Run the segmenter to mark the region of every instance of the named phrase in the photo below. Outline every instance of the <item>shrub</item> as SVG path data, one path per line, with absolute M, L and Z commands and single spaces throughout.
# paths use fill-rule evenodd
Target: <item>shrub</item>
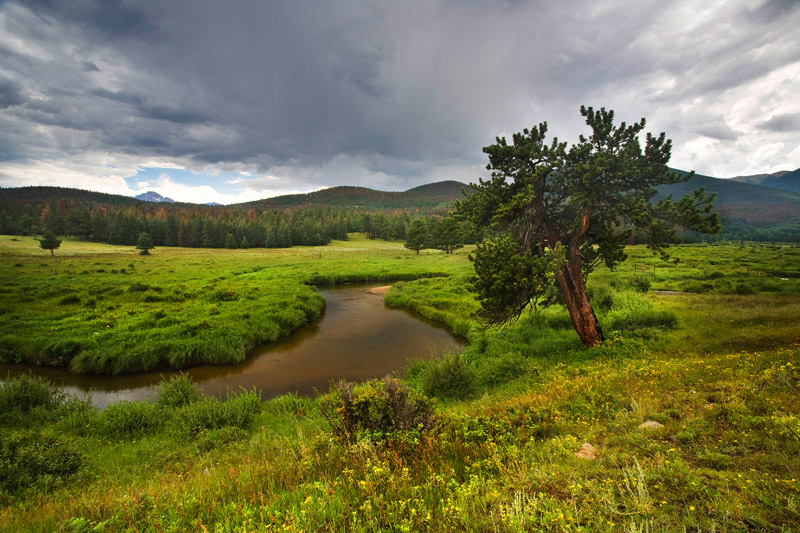
M 167 379 L 162 379 L 157 388 L 156 399 L 156 404 L 162 407 L 179 408 L 199 400 L 201 396 L 201 392 L 188 374 L 182 372 Z
M 195 436 L 204 431 L 214 430 L 226 427 L 237 427 L 243 430 L 251 428 L 256 415 L 261 412 L 262 405 L 259 393 L 253 390 L 227 396 L 226 402 L 220 402 L 216 397 L 203 397 L 199 400 L 183 407 L 178 413 L 178 423 L 181 430 L 191 436 Z
M 476 381 L 474 372 L 460 354 L 449 354 L 437 360 L 427 360 L 419 374 L 420 386 L 425 394 L 442 398 L 463 399 L 472 397 L 476 392 Z
M 313 408 L 314 402 L 308 398 L 298 396 L 293 393 L 288 393 L 272 399 L 264 404 L 264 411 L 274 415 L 304 416 Z
M 201 432 L 198 437 L 197 442 L 198 449 L 203 452 L 207 452 L 219 447 L 228 445 L 245 440 L 247 437 L 247 432 L 239 427 L 226 426 L 219 429 L 215 429 Z
M 135 282 L 128 287 L 128 292 L 144 292 L 150 289 L 151 287 L 150 285 L 145 283 L 139 282 Z
M 80 299 L 77 295 L 68 295 L 59 300 L 58 304 L 61 305 L 73 305 L 80 304 L 81 300 Z
M 738 295 L 752 295 L 756 294 L 756 290 L 752 286 L 747 283 L 738 283 L 735 287 L 733 292 Z
M 614 292 L 610 286 L 603 284 L 594 284 L 587 287 L 587 294 L 592 305 L 595 309 L 602 310 L 612 309 Z
M 506 353 L 497 358 L 491 359 L 486 359 L 482 361 L 478 371 L 482 383 L 489 386 L 493 386 L 507 382 L 523 374 L 525 370 L 525 360 L 520 352 L 516 351 Z
M 636 276 L 630 283 L 631 287 L 638 292 L 646 293 L 650 290 L 651 286 L 651 279 L 643 276 Z
M 188 435 L 193 436 L 204 430 L 216 429 L 225 425 L 225 414 L 223 405 L 216 397 L 203 397 L 201 400 L 185 406 L 179 411 L 177 417 L 179 428 Z
M 72 359 L 76 355 L 82 350 L 83 346 L 81 342 L 73 339 L 62 339 L 55 340 L 47 344 L 43 350 L 44 355 L 46 358 L 46 363 L 52 366 L 66 366 Z
M 713 291 L 715 288 L 713 284 L 708 282 L 702 283 L 704 282 L 694 281 L 686 284 L 683 288 L 684 292 L 694 293 L 698 293 L 700 294 Z
M 333 433 L 340 441 L 351 444 L 365 437 L 375 441 L 399 443 L 409 443 L 434 428 L 437 420 L 434 414 L 435 401 L 418 393 L 413 392 L 397 378 L 387 376 L 382 380 L 372 380 L 358 385 L 342 380 L 331 386 L 330 392 L 322 398 L 321 407 L 322 415 L 330 425 Z
M 677 316 L 672 311 L 654 309 L 651 303 L 638 294 L 630 291 L 617 294 L 614 307 L 607 315 L 611 328 L 615 330 L 633 330 L 649 328 L 674 329 L 678 324 Z
M 223 404 L 226 418 L 226 426 L 231 426 L 243 429 L 250 429 L 256 416 L 261 412 L 262 408 L 260 393 L 254 389 L 249 391 L 242 390 L 235 394 L 231 395 L 230 391 L 226 400 Z
M 162 426 L 165 418 L 162 410 L 156 405 L 148 401 L 136 401 L 132 402 L 123 400 L 108 406 L 102 410 L 99 416 L 99 424 L 104 435 L 110 438 L 125 439 L 142 436 L 153 432 Z
M 43 477 L 58 478 L 66 478 L 77 472 L 82 462 L 82 457 L 75 447 L 69 443 L 48 437 L 12 435 L 0 435 L 0 488 L 12 494 L 34 484 Z
M 53 410 L 59 407 L 64 403 L 66 394 L 46 379 L 28 374 L 11 379 L 0 385 L 0 415 L 14 411 L 27 412 L 36 407 L 43 407 L 49 410 Z
M 761 292 L 780 292 L 784 289 L 782 286 L 774 282 L 769 282 L 763 283 L 760 287 Z
M 698 462 L 702 465 L 712 469 L 721 470 L 725 469 L 732 464 L 732 457 L 726 454 L 718 452 L 707 451 L 698 453 L 697 458 Z
M 147 303 L 160 302 L 165 300 L 166 298 L 157 292 L 151 290 L 146 292 L 143 296 L 142 301 Z
M 214 292 L 209 296 L 209 300 L 213 302 L 227 302 L 234 301 L 238 300 L 238 294 L 233 290 L 218 290 Z

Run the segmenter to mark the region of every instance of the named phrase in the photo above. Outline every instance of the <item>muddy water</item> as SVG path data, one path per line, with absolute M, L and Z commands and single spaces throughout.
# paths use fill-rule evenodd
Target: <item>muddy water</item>
M 366 287 L 346 287 L 319 291 L 327 300 L 326 311 L 320 320 L 302 327 L 285 340 L 256 349 L 245 362 L 238 365 L 196 367 L 186 371 L 206 394 L 223 397 L 227 389 L 258 388 L 265 399 L 289 392 L 308 395 L 327 390 L 330 381 L 339 379 L 360 380 L 383 376 L 390 372 L 403 370 L 410 358 L 433 357 L 445 350 L 463 345 L 463 339 L 454 336 L 444 327 L 404 310 L 393 309 L 385 306 L 382 296 L 368 293 Z M 161 379 L 175 372 L 165 372 L 118 376 L 72 375 L 62 369 L 45 368 L 16 365 L 0 365 L 0 377 L 30 372 L 47 377 L 71 392 L 92 392 L 93 404 L 102 407 L 115 401 L 147 399 L 154 395 L 156 386 Z

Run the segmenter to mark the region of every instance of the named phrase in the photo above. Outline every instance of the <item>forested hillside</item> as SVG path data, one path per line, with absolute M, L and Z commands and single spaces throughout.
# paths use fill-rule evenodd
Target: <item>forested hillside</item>
M 89 240 L 114 244 L 135 244 L 139 232 L 150 232 L 156 246 L 215 247 L 286 247 L 294 245 L 323 245 L 334 239 L 345 239 L 348 232 L 364 232 L 374 239 L 405 240 L 407 227 L 414 218 L 436 219 L 446 216 L 456 201 L 471 191 L 469 185 L 454 181 L 445 181 L 421 186 L 402 192 L 379 191 L 362 187 L 340 186 L 304 194 L 290 195 L 225 206 L 212 206 L 183 203 L 151 203 L 124 196 L 55 187 L 28 187 L 0 189 L 0 234 L 36 235 L 48 230 L 58 235 L 70 235 Z M 688 241 L 746 240 L 800 242 L 800 194 L 745 182 L 695 175 L 690 181 L 662 187 L 656 200 L 670 194 L 677 198 L 702 186 L 718 195 L 715 204 L 723 223 L 722 233 L 713 236 L 685 234 Z M 479 237 L 465 227 L 467 243 Z M 778 175 L 782 179 L 791 178 L 796 172 Z
M 696 175 L 689 181 L 661 187 L 658 199 L 669 194 L 677 198 L 701 187 L 716 194 L 715 206 L 722 221 L 722 230 L 718 235 L 712 236 L 688 235 L 691 240 L 723 240 L 727 239 L 742 240 L 795 242 L 800 241 L 800 194 L 778 190 L 758 185 L 700 175 Z
M 151 203 L 124 196 L 55 187 L 31 187 L 0 189 L 0 234 L 36 235 L 46 231 L 59 235 L 69 235 L 92 241 L 129 245 L 136 244 L 139 233 L 148 232 L 156 246 L 205 247 L 212 248 L 288 247 L 295 245 L 322 246 L 334 239 L 347 239 L 347 232 L 363 232 L 373 239 L 404 240 L 411 218 L 437 218 L 446 214 L 466 186 L 457 182 L 443 182 L 415 188 L 405 192 L 387 192 L 355 187 L 337 187 L 302 195 L 291 195 L 253 202 L 226 206 L 211 206 L 181 203 Z

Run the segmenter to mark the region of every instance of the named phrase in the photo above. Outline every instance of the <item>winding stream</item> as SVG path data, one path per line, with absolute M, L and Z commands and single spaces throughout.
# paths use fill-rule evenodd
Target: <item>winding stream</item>
M 185 370 L 205 394 L 224 396 L 227 389 L 256 388 L 262 391 L 262 398 L 267 399 L 289 392 L 311 395 L 317 391 L 326 391 L 331 380 L 345 379 L 358 381 L 378 377 L 404 369 L 409 359 L 439 356 L 445 349 L 463 346 L 464 341 L 450 333 L 445 327 L 408 311 L 386 307 L 382 296 L 370 294 L 365 286 L 346 286 L 319 291 L 327 300 L 326 310 L 320 320 L 302 327 L 284 340 L 258 348 L 242 364 L 222 366 L 206 365 Z M 63 369 L 18 365 L 0 365 L 0 376 L 13 376 L 29 372 L 46 377 L 71 392 L 83 393 L 91 390 L 93 403 L 100 407 L 119 400 L 138 400 L 152 397 L 161 378 L 176 374 L 170 371 L 119 376 L 73 375 Z

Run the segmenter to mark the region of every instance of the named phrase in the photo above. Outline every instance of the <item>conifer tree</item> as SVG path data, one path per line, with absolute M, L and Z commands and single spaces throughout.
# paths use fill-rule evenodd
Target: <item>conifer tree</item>
M 40 248 L 51 251 L 51 256 L 55 255 L 54 254 L 54 250 L 59 248 L 63 240 L 57 238 L 52 232 L 46 231 L 41 239 L 39 239 L 39 244 Z
M 153 240 L 150 234 L 146 232 L 140 232 L 137 240 L 136 249 L 140 250 L 140 255 L 149 255 L 149 250 L 154 248 Z
M 530 304 L 553 302 L 554 290 L 559 290 L 574 327 L 584 345 L 595 346 L 603 342 L 603 335 L 586 292 L 586 278 L 601 262 L 612 268 L 625 259 L 624 247 L 633 234 L 645 237 L 648 247 L 665 258 L 668 245 L 678 242 L 677 227 L 708 233 L 720 231 L 719 219 L 712 206 L 714 196 L 701 189 L 676 201 L 669 197 L 654 203 L 657 186 L 689 180 L 694 174 L 680 175 L 667 168 L 671 153 L 671 141 L 662 133 L 656 137 L 647 132 L 643 151 L 639 138 L 645 127 L 645 120 L 632 124 L 614 124 L 614 111 L 582 107 L 581 112 L 592 134 L 569 147 L 555 139 L 546 144 L 547 123 L 513 135 L 511 145 L 503 138 L 482 150 L 490 157 L 487 169 L 492 171 L 491 179 L 471 186 L 476 192 L 457 203 L 458 215 L 478 225 L 506 233 L 504 237 L 479 244 L 473 259 L 477 277 L 475 286 L 479 293 L 482 307 L 479 315 L 486 324 L 501 324 L 516 320 Z
M 417 254 L 425 247 L 427 239 L 427 230 L 426 225 L 423 219 L 418 218 L 413 220 L 407 229 L 406 234 L 406 241 L 404 245 L 407 249 L 414 250 Z

